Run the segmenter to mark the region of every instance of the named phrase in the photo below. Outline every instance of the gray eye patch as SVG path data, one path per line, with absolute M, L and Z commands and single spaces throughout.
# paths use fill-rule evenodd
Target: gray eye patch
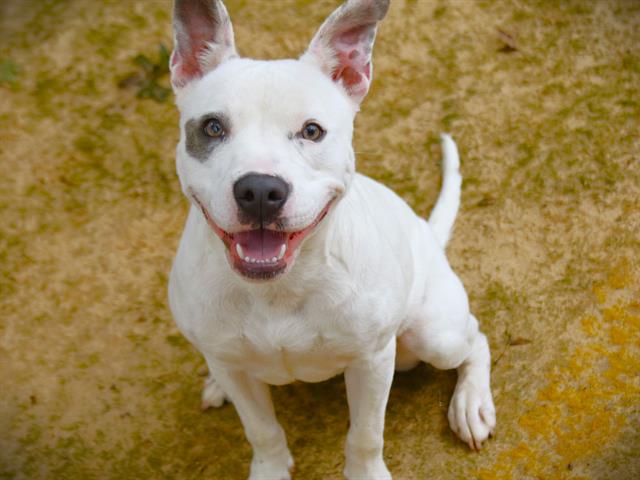
M 229 124 L 226 118 L 223 114 L 215 113 L 210 113 L 197 118 L 189 119 L 185 124 L 185 144 L 187 153 L 201 162 L 205 162 L 210 156 L 214 149 L 224 141 L 229 130 Z M 224 131 L 223 135 L 217 138 L 211 137 L 205 133 L 205 126 L 208 120 L 216 118 L 222 126 Z

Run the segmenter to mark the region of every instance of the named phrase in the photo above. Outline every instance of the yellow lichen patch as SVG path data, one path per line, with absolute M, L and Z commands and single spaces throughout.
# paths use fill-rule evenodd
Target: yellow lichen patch
M 633 298 L 619 299 L 612 305 L 607 305 L 607 299 L 614 299 L 616 290 L 637 288 L 640 278 L 638 270 L 634 271 L 626 260 L 608 276 L 606 280 L 593 288 L 597 305 L 596 314 L 587 316 L 580 321 L 581 329 L 575 336 L 585 337 L 585 342 L 573 352 L 563 365 L 554 365 L 548 377 L 548 382 L 538 393 L 535 400 L 527 402 L 524 413 L 517 419 L 526 441 L 499 453 L 494 464 L 478 473 L 483 480 L 522 478 L 594 478 L 589 472 L 589 459 L 614 440 L 629 423 L 627 408 L 637 404 L 640 398 L 640 382 L 638 375 L 640 368 L 640 318 L 637 314 L 637 301 Z

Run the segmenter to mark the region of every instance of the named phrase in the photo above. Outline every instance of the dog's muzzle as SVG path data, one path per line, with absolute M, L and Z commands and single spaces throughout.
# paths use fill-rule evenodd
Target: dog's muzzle
M 310 223 L 301 229 L 295 231 L 274 229 L 264 224 L 248 229 L 235 232 L 225 231 L 215 223 L 208 211 L 193 192 L 192 197 L 201 210 L 207 222 L 215 234 L 222 240 L 226 247 L 228 258 L 233 269 L 245 278 L 252 280 L 267 280 L 272 279 L 282 274 L 292 267 L 296 255 L 296 251 L 303 241 L 327 215 L 336 197 L 332 197 Z M 260 207 L 255 208 L 255 203 L 251 201 L 251 197 L 266 196 L 271 215 L 277 215 L 286 200 L 289 189 L 276 192 L 280 199 L 269 198 L 269 192 L 273 192 L 276 185 L 287 184 L 278 178 L 282 182 L 257 182 L 262 187 L 257 190 L 247 189 L 244 196 L 240 195 L 241 201 L 246 202 L 247 208 L 255 209 L 262 217 Z M 271 191 L 263 186 L 272 185 Z M 246 193 L 252 191 L 251 195 Z

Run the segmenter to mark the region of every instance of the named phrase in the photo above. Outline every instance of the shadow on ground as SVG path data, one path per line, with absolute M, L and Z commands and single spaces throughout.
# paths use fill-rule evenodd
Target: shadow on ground
M 397 190 L 422 215 L 429 213 L 439 187 L 438 132 L 449 130 L 460 144 L 464 179 L 463 204 L 448 256 L 470 291 L 472 306 L 490 339 L 494 357 L 493 380 L 499 423 L 496 437 L 481 454 L 472 453 L 447 430 L 445 414 L 454 383 L 454 374 L 423 367 L 396 377 L 387 415 L 385 457 L 396 478 L 559 478 L 640 479 L 640 379 L 640 237 L 640 3 L 629 1 L 394 1 L 389 16 L 379 31 L 374 86 L 357 121 L 356 145 L 359 169 Z M 161 45 L 171 45 L 169 2 L 3 1 L 0 8 L 0 478 L 241 478 L 247 475 L 250 451 L 232 406 L 200 414 L 198 405 L 204 363 L 174 328 L 166 303 L 167 274 L 187 210 L 174 173 L 173 154 L 178 135 Z M 298 465 L 296 479 L 340 478 L 347 415 L 342 378 L 315 385 L 296 384 L 274 389 L 277 408 Z M 241 53 L 265 59 L 299 54 L 335 1 L 255 1 L 228 0 Z

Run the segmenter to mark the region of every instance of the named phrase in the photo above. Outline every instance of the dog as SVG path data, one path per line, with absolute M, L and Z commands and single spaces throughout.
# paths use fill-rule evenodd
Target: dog
M 449 135 L 443 135 L 443 186 L 429 221 L 419 218 L 402 199 L 382 185 L 356 172 L 352 145 L 353 121 L 372 80 L 372 51 L 378 24 L 386 15 L 390 0 L 347 0 L 324 21 L 304 54 L 297 60 L 258 61 L 237 56 L 232 26 L 225 6 L 218 0 L 176 0 L 174 7 L 174 48 L 170 61 L 171 79 L 180 115 L 180 135 L 176 163 L 181 187 L 191 205 L 169 280 L 169 303 L 180 332 L 205 356 L 209 371 L 202 397 L 203 407 L 219 407 L 226 399 L 234 404 L 253 452 L 249 479 L 288 479 L 293 464 L 284 433 L 275 416 L 268 385 L 282 385 L 298 380 L 315 383 L 344 372 L 351 421 L 346 439 L 344 476 L 349 479 L 391 479 L 382 455 L 385 411 L 394 370 L 407 370 L 424 360 L 439 369 L 458 369 L 458 378 L 447 416 L 452 430 L 473 449 L 479 449 L 495 428 L 495 411 L 490 388 L 490 353 L 488 343 L 470 309 L 464 287 L 449 265 L 444 252 L 459 206 L 461 185 L 457 147 Z

